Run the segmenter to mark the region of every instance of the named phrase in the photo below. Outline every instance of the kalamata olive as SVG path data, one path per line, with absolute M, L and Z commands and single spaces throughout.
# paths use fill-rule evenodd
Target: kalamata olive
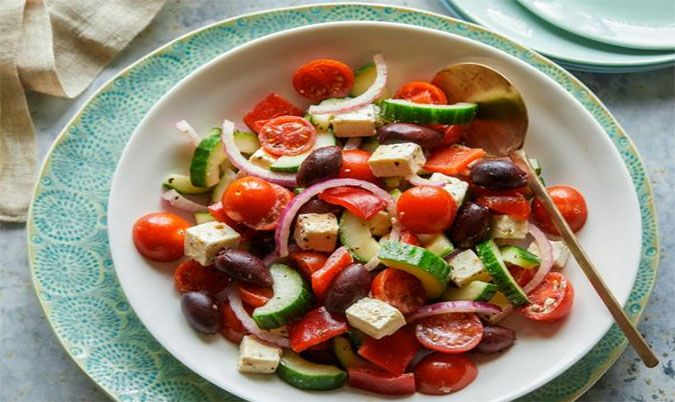
M 451 241 L 455 246 L 462 248 L 469 248 L 480 242 L 488 235 L 490 227 L 490 212 L 487 208 L 471 202 L 467 202 L 458 211 L 452 226 L 448 234 Z
M 473 350 L 480 353 L 495 353 L 505 349 L 512 345 L 516 338 L 515 331 L 505 327 L 484 325 L 483 334 L 481 341 Z
M 266 231 L 257 231 L 253 237 L 249 240 L 251 253 L 255 256 L 262 259 L 267 256 L 274 251 L 275 245 L 274 232 Z
M 341 210 L 342 212 L 342 207 L 328 203 L 315 197 L 307 202 L 301 206 L 296 215 L 298 216 L 302 214 L 312 213 L 319 214 L 332 213 L 339 217 Z
M 342 159 L 341 148 L 337 146 L 327 146 L 315 150 L 310 153 L 300 166 L 296 176 L 298 185 L 302 187 L 307 187 L 321 181 L 337 177 L 339 173 Z
M 265 287 L 271 287 L 273 282 L 270 271 L 260 259 L 249 252 L 242 250 L 231 248 L 224 248 L 217 253 L 215 257 L 215 267 L 231 276 L 233 278 L 248 283 Z
M 388 144 L 404 142 L 414 142 L 424 149 L 431 149 L 441 144 L 444 138 L 444 134 L 433 129 L 419 125 L 410 123 L 393 123 L 381 127 L 378 131 L 378 139 L 381 144 Z
M 326 295 L 325 302 L 325 307 L 330 311 L 344 313 L 346 309 L 358 300 L 368 295 L 371 287 L 372 278 L 370 273 L 361 263 L 353 263 L 338 274 L 331 284 Z
M 472 166 L 470 170 L 471 178 L 474 183 L 483 187 L 494 190 L 509 189 L 521 187 L 527 184 L 527 173 L 514 164 L 512 161 L 504 159 L 485 159 Z
M 220 326 L 221 316 L 213 299 L 206 292 L 189 292 L 182 295 L 181 300 L 181 308 L 182 312 L 189 323 L 195 330 L 208 334 L 214 334 L 218 332 Z

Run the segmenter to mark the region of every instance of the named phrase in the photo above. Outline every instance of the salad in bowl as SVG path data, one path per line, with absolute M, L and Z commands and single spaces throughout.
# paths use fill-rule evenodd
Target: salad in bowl
M 571 313 L 575 288 L 561 271 L 570 255 L 539 200 L 532 196 L 525 171 L 508 158 L 496 157 L 462 142 L 480 108 L 475 103 L 449 103 L 435 76 L 429 81 L 411 81 L 391 92 L 387 86 L 388 71 L 383 55 L 375 54 L 371 63 L 355 70 L 337 59 L 316 59 L 301 65 L 289 79 L 297 93 L 313 103 L 305 111 L 271 90 L 242 116 L 231 116 L 202 136 L 183 120 L 176 125 L 194 147 L 188 172 L 167 174 L 163 197 L 172 207 L 192 214 L 193 221 L 164 210 L 139 217 L 131 229 L 136 250 L 152 261 L 177 262 L 173 277 L 185 318 L 196 331 L 240 344 L 238 361 L 222 363 L 236 365 L 242 375 L 276 375 L 291 386 L 305 390 L 332 390 L 346 385 L 379 394 L 405 395 L 417 392 L 434 395 L 449 394 L 470 385 L 479 373 L 472 355 L 506 352 L 518 335 L 499 322 L 509 314 L 520 314 L 532 321 L 556 322 Z M 574 232 L 583 228 L 588 214 L 583 196 L 574 187 L 558 185 L 547 188 Z M 540 175 L 543 162 L 531 160 Z

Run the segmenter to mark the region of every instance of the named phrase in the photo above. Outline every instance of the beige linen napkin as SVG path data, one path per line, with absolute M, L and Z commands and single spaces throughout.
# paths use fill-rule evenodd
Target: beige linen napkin
M 0 6 L 0 221 L 24 221 L 37 173 L 36 151 L 34 130 L 26 101 L 25 91 L 30 90 L 61 97 L 74 97 L 80 94 L 111 59 L 122 49 L 147 25 L 162 6 L 165 0 L 3 0 Z

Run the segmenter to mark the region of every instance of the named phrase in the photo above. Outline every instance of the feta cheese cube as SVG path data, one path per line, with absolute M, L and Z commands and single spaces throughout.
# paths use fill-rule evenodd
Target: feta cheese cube
M 349 112 L 334 115 L 331 121 L 333 133 L 336 137 L 356 137 L 373 136 L 376 132 L 375 124 L 376 120 L 376 114 L 375 105 L 369 104 L 356 110 Z
M 492 237 L 499 239 L 523 239 L 527 236 L 528 230 L 527 223 L 528 225 L 527 219 L 517 219 L 507 215 L 498 215 L 492 217 Z
M 461 252 L 454 256 L 449 262 L 452 268 L 450 275 L 451 280 L 458 286 L 463 286 L 475 280 L 488 281 L 492 279 L 485 269 L 484 265 L 478 256 L 470 249 Z
M 380 300 L 372 298 L 366 297 L 356 302 L 346 310 L 346 316 L 350 325 L 362 331 L 373 338 L 378 339 L 392 334 L 402 327 L 406 324 L 403 314 L 396 308 Z
M 185 231 L 184 250 L 185 255 L 193 259 L 202 265 L 206 266 L 211 264 L 216 253 L 221 249 L 225 247 L 238 248 L 240 241 L 240 235 L 233 229 L 224 223 L 216 221 L 212 221 L 191 227 Z
M 553 268 L 557 269 L 561 269 L 565 266 L 570 255 L 570 251 L 563 241 L 550 241 L 552 249 L 553 259 Z M 528 251 L 535 255 L 539 256 L 539 250 L 535 241 L 529 246 Z
M 276 161 L 276 157 L 268 153 L 260 146 L 249 158 L 249 162 L 257 166 L 261 167 L 265 169 L 270 169 L 270 166 Z
M 428 178 L 432 181 L 437 181 L 449 183 L 443 187 L 453 198 L 458 208 L 463 204 L 465 198 L 468 191 L 469 186 L 468 182 L 466 182 L 460 179 L 442 174 L 443 173 L 434 173 Z
M 240 372 L 247 373 L 262 373 L 267 374 L 275 372 L 280 362 L 282 348 L 263 343 L 252 336 L 246 334 L 241 341 L 240 348 L 239 358 L 237 367 Z
M 412 143 L 396 143 L 398 144 L 382 145 L 378 146 L 374 153 L 370 157 L 368 161 L 368 165 L 375 176 L 380 177 L 402 176 L 406 177 L 417 173 L 426 161 L 422 149 L 418 144 Z
M 298 216 L 294 233 L 294 238 L 299 247 L 306 250 L 311 250 L 328 252 L 332 252 L 335 248 L 339 228 L 336 216 L 332 213 L 322 214 L 308 213 L 310 214 L 302 214 Z
M 369 219 L 367 221 L 371 234 L 378 236 L 383 236 L 391 231 L 392 225 L 391 219 L 388 213 L 384 211 L 380 211 Z

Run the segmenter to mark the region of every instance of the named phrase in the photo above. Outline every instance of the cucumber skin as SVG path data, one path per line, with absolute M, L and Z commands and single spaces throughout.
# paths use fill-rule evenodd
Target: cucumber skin
M 502 253 L 502 257 L 503 261 L 522 268 L 526 269 L 530 269 L 535 267 L 540 264 L 540 259 L 535 255 L 524 249 L 514 246 L 505 246 L 500 248 L 500 252 Z
M 219 146 L 222 148 L 219 129 L 212 129 L 210 135 L 202 140 L 195 150 L 191 161 L 190 170 L 190 176 L 192 184 L 197 187 L 211 187 L 217 184 L 219 182 L 211 183 L 207 183 L 208 167 L 212 151 L 217 152 L 213 149 Z M 225 155 L 223 150 L 221 149 L 223 156 Z M 217 134 L 214 130 L 218 130 Z
M 385 241 L 381 246 L 378 256 L 382 263 L 395 268 L 396 263 L 407 266 L 411 266 L 433 277 L 442 287 L 441 291 L 435 294 L 429 294 L 430 290 L 425 288 L 429 297 L 435 298 L 441 295 L 447 287 L 451 271 L 451 267 L 441 258 L 424 248 L 398 242 L 389 241 Z
M 508 270 L 501 259 L 498 248 L 491 238 L 476 245 L 476 249 L 479 257 L 482 261 L 486 269 L 499 289 L 514 306 L 519 306 L 530 302 L 523 290 L 517 283 Z
M 279 310 L 271 311 L 266 311 L 264 306 L 256 308 L 253 312 L 252 318 L 261 329 L 270 329 L 277 328 L 288 323 L 304 314 L 311 308 L 313 301 L 313 297 L 306 282 L 298 272 L 283 264 L 273 264 L 270 270 L 285 270 L 283 274 L 296 276 L 302 283 L 300 292 L 292 303 L 286 305 Z M 273 288 L 277 286 L 277 280 L 274 281 Z
M 163 187 L 169 189 L 173 189 L 177 191 L 182 194 L 192 194 L 194 195 L 206 193 L 212 189 L 205 187 L 197 187 L 192 185 L 190 177 L 185 175 L 177 174 L 171 174 L 165 179 L 163 183 Z
M 342 336 L 338 336 L 333 339 L 332 345 L 334 353 L 341 365 L 345 369 L 356 367 L 364 367 L 366 364 L 364 360 L 354 352 L 351 342 L 346 337 Z
M 399 103 L 393 100 L 387 99 L 382 104 L 382 114 L 385 120 L 400 122 L 423 124 L 466 124 L 472 121 L 475 115 L 477 107 L 475 104 L 468 104 L 454 108 L 449 108 L 447 104 L 435 108 L 427 106 L 422 106 L 411 103 L 409 104 Z
M 251 132 L 245 131 L 235 131 L 233 134 L 235 143 L 240 152 L 246 154 L 251 154 L 255 152 L 260 146 L 259 140 L 256 134 Z M 218 129 L 219 133 L 220 135 L 220 129 Z
M 479 281 L 475 281 L 468 284 L 467 286 L 469 286 L 475 282 L 479 282 L 485 285 L 480 294 L 475 297 L 470 300 L 472 301 L 480 301 L 487 302 L 491 300 L 494 296 L 497 290 L 497 286 L 495 284 Z M 453 288 L 446 291 L 442 297 L 442 299 L 450 301 L 459 300 L 468 300 L 465 298 L 457 297 L 453 297 L 453 294 L 460 292 L 467 287 L 463 288 Z
M 332 375 L 324 373 L 314 375 L 298 371 L 293 368 L 293 365 L 288 356 L 293 353 L 292 358 L 295 358 L 294 355 L 301 359 L 297 354 L 289 351 L 285 351 L 281 358 L 281 362 L 276 371 L 277 375 L 284 381 L 294 387 L 300 389 L 305 390 L 326 391 L 336 389 L 342 387 L 346 382 L 348 373 L 335 367 L 336 371 Z

